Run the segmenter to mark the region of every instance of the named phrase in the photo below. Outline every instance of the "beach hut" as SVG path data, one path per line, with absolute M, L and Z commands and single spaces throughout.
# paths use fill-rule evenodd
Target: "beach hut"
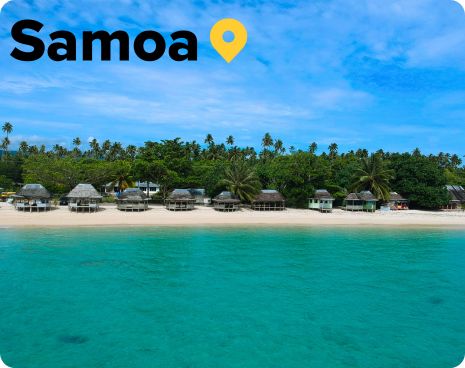
M 81 184 L 83 183 L 77 185 L 74 189 L 72 189 L 66 197 L 68 198 L 68 208 L 70 211 L 95 212 L 99 210 L 99 204 L 103 198 L 91 184 Z
M 235 195 L 228 191 L 223 191 L 217 196 L 213 199 L 213 203 L 214 209 L 218 211 L 229 212 L 238 211 L 240 208 L 240 201 Z
M 392 210 L 408 210 L 409 208 L 409 201 L 396 192 L 391 192 L 390 195 L 390 199 L 388 203 L 389 208 Z
M 188 189 L 175 189 L 168 197 L 165 201 L 165 205 L 168 210 L 175 211 L 184 211 L 193 210 L 195 207 L 196 200 Z
M 261 192 L 256 196 L 252 202 L 251 206 L 252 210 L 261 211 L 281 211 L 285 209 L 285 200 L 283 196 L 279 192 L 275 190 L 261 190 Z
M 369 191 L 363 191 L 358 194 L 359 199 L 363 200 L 362 201 L 363 211 L 371 212 L 375 212 L 376 210 L 378 199 Z
M 30 211 L 28 212 L 36 211 L 38 212 L 42 210 L 46 211 L 51 209 L 50 199 L 51 197 L 50 193 L 40 184 L 25 184 L 13 197 L 16 210 L 21 211 Z
M 363 202 L 358 196 L 356 193 L 350 193 L 344 200 L 343 208 L 348 211 L 362 211 L 363 209 Z
M 122 192 L 119 196 L 116 201 L 118 210 L 127 211 L 144 211 L 148 209 L 148 203 L 149 199 L 143 191 L 137 188 L 128 188 Z
M 378 199 L 369 191 L 363 191 L 359 193 L 350 193 L 345 199 L 343 209 L 350 211 L 362 211 L 375 212 L 376 210 Z
M 447 206 L 444 207 L 444 209 L 451 210 L 456 210 L 461 209 L 463 204 L 465 204 L 465 190 L 462 186 L 452 185 L 447 185 L 446 188 L 451 198 Z
M 309 209 L 318 210 L 321 212 L 331 212 L 333 208 L 333 205 L 334 199 L 329 192 L 325 189 L 320 189 L 315 191 L 314 197 L 309 199 Z

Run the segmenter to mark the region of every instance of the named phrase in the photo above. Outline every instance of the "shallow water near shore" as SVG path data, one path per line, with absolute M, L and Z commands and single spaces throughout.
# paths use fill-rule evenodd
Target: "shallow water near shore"
M 7 365 L 17 368 L 126 367 L 422 367 L 454 367 L 460 363 L 465 353 L 465 231 L 381 229 L 214 228 L 157 228 L 99 229 L 0 229 L 0 354 Z

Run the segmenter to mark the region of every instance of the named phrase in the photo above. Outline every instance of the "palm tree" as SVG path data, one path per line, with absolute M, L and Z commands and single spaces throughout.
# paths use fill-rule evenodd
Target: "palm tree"
M 53 146 L 53 150 L 55 154 L 59 157 L 65 157 L 66 153 L 66 149 L 62 146 L 60 144 L 56 144 Z
M 232 146 L 234 145 L 234 137 L 231 135 L 229 135 L 226 139 L 226 144 Z
M 105 152 L 109 150 L 111 146 L 111 141 L 107 139 L 107 140 L 104 141 L 102 145 L 102 148 Z
M 4 137 L 1 144 L 1 147 L 5 154 L 4 157 L 7 158 L 8 154 L 8 148 L 11 142 L 10 141 L 8 137 Z M 2 156 L 3 158 L 3 155 Z
M 124 156 L 125 151 L 123 150 L 122 145 L 120 142 L 115 142 L 111 145 L 107 158 L 107 160 L 112 161 L 114 161 L 123 156 Z
M 206 144 L 211 145 L 213 144 L 214 140 L 213 136 L 211 134 L 207 134 L 207 135 L 204 141 Z
M 265 150 L 266 150 L 273 145 L 273 140 L 270 134 L 271 133 L 266 133 L 262 140 L 262 145 L 264 149 Z
M 134 187 L 135 183 L 131 174 L 132 172 L 131 165 L 128 163 L 122 162 L 117 168 L 113 174 L 113 179 L 110 185 L 113 188 L 117 188 L 117 192 L 121 192 L 128 188 Z
M 455 168 L 459 167 L 461 165 L 462 161 L 459 157 L 458 155 L 454 154 L 451 157 L 450 161 L 452 166 Z
M 311 154 L 315 154 L 316 150 L 317 152 L 318 146 L 316 142 L 312 142 L 309 147 L 309 151 Z
M 275 152 L 277 154 L 282 154 L 286 151 L 285 150 L 282 140 L 278 139 L 279 140 L 276 140 L 274 144 Z
M 338 150 L 338 145 L 335 143 L 331 143 L 328 148 L 329 150 L 329 157 L 331 158 L 335 158 L 337 156 Z
M 126 148 L 126 155 L 133 160 L 134 160 L 135 157 L 137 153 L 137 147 L 134 145 L 128 145 Z
M 394 176 L 393 170 L 386 168 L 380 156 L 373 153 L 370 157 L 362 159 L 362 166 L 354 173 L 352 185 L 352 189 L 357 191 L 364 190 L 369 190 L 379 199 L 386 201 L 390 199 L 390 193 L 389 182 Z
M 251 202 L 255 195 L 259 193 L 261 185 L 259 180 L 254 170 L 247 166 L 244 161 L 232 163 L 230 167 L 225 170 L 225 177 L 218 183 L 225 186 L 232 193 L 238 196 L 241 200 Z
M 9 122 L 5 122 L 3 126 L 2 125 L 2 130 L 6 135 L 7 137 L 12 133 L 13 129 L 13 125 Z
M 77 148 L 79 148 L 81 144 L 82 143 L 80 138 L 78 137 L 77 137 L 73 139 L 73 145 Z
M 96 138 L 93 138 L 89 143 L 89 145 L 91 149 L 91 154 L 93 158 L 99 158 L 100 154 L 100 146 Z
M 11 142 L 10 142 L 9 138 L 9 134 L 11 134 L 13 130 L 13 125 L 9 122 L 5 122 L 3 126 L 2 125 L 2 130 L 6 135 L 6 137 L 4 138 L 2 143 L 1 146 L 5 153 L 5 158 L 7 158 L 8 154 L 8 148 Z
M 28 143 L 25 141 L 21 141 L 19 145 L 19 152 L 24 158 L 27 155 L 29 146 L 28 147 Z
M 74 146 L 73 152 L 72 150 L 74 156 L 77 157 L 81 155 L 81 151 L 80 149 L 81 143 L 82 143 L 80 138 L 79 137 L 75 137 L 72 142 Z
M 355 153 L 356 157 L 361 158 L 368 158 L 368 151 L 365 149 L 358 149 Z
M 37 155 L 39 152 L 38 147 L 35 145 L 33 145 L 28 147 L 28 153 L 32 155 Z
M 261 158 L 266 161 L 268 159 L 272 157 L 271 151 L 268 149 L 273 146 L 274 142 L 272 137 L 271 137 L 270 133 L 266 133 L 262 139 L 262 145 L 263 149 L 260 155 Z

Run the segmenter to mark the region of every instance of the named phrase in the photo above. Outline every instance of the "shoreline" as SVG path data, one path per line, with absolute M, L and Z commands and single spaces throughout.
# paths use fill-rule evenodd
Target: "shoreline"
M 199 206 L 194 211 L 180 212 L 172 212 L 167 210 L 162 206 L 153 206 L 146 212 L 119 212 L 114 205 L 103 205 L 101 211 L 94 213 L 73 213 L 68 210 L 67 206 L 59 207 L 48 212 L 34 213 L 16 211 L 13 206 L 0 202 L 0 229 L 55 228 L 94 228 L 103 227 L 107 228 L 150 227 L 199 227 L 222 228 L 264 228 L 268 227 L 291 228 L 384 228 L 415 229 L 436 229 L 461 230 L 465 229 L 465 212 L 420 211 L 416 210 L 368 213 L 364 212 L 349 212 L 337 209 L 330 213 L 325 213 L 304 209 L 289 209 L 277 212 L 258 212 L 246 209 L 237 212 L 225 213 L 216 211 L 212 208 Z

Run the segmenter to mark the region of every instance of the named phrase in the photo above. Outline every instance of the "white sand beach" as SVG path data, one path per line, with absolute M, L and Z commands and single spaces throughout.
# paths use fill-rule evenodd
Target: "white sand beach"
M 65 227 L 112 226 L 229 226 L 302 226 L 309 227 L 330 226 L 393 227 L 428 227 L 465 228 L 465 212 L 434 212 L 410 210 L 406 211 L 366 213 L 356 212 L 347 212 L 336 208 L 332 213 L 326 214 L 310 210 L 290 209 L 280 212 L 258 212 L 243 208 L 240 212 L 226 213 L 218 212 L 209 207 L 197 207 L 194 211 L 186 212 L 171 212 L 160 206 L 151 206 L 147 212 L 119 212 L 114 205 L 104 205 L 98 213 L 70 213 L 65 205 L 48 212 L 33 213 L 16 211 L 13 206 L 5 203 L 0 203 L 0 227 L 4 228 L 15 227 Z

